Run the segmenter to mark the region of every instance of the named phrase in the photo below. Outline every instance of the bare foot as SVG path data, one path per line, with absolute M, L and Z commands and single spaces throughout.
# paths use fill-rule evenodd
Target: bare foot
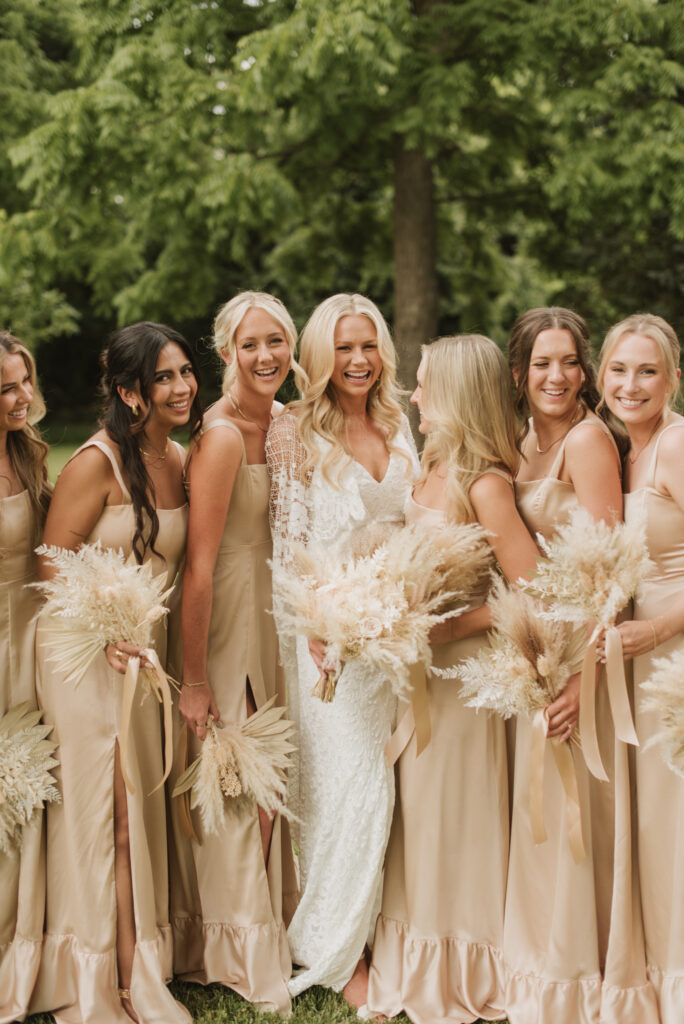
M 355 1009 L 365 1005 L 367 1001 L 368 981 L 368 971 L 365 956 L 362 956 L 357 964 L 352 976 L 342 990 L 342 995 L 350 1006 Z

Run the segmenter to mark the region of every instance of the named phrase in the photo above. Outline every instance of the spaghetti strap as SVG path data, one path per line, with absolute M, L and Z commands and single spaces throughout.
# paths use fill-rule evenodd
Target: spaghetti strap
M 684 422 L 676 422 L 666 425 L 657 437 L 650 463 L 648 473 L 646 486 L 655 490 L 654 480 L 660 441 L 665 432 L 673 428 L 684 428 Z
M 76 450 L 68 461 L 72 461 L 80 452 L 90 447 L 95 447 L 104 453 L 109 460 L 116 480 L 121 489 L 124 500 L 124 503 L 131 503 L 131 499 L 130 494 L 124 482 L 118 462 L 112 449 L 104 442 L 96 440 L 89 440 Z
M 602 419 L 595 414 L 592 416 L 587 415 L 570 429 L 563 439 L 556 457 L 547 478 L 560 480 L 560 473 L 562 468 L 567 440 L 574 431 L 587 424 L 595 426 L 602 430 L 612 441 L 615 446 L 614 439 L 609 427 Z
M 242 465 L 246 465 L 246 453 L 243 435 L 236 424 L 225 418 L 216 418 L 203 426 L 201 433 L 202 435 L 217 426 L 227 426 L 237 433 L 240 439 L 242 447 Z

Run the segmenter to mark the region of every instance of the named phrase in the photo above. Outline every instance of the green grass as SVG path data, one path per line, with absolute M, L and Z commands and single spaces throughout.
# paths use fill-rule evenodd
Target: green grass
M 281 1024 L 278 1015 L 261 1013 L 250 1004 L 234 993 L 219 985 L 204 986 L 175 982 L 170 986 L 174 996 L 188 1008 L 196 1024 Z M 316 986 L 294 1000 L 291 1024 L 350 1024 L 359 1020 L 340 994 Z M 28 1024 L 50 1024 L 53 1018 L 45 1013 L 27 1018 Z M 398 1024 L 409 1024 L 408 1018 L 401 1016 L 395 1019 Z
M 44 439 L 50 446 L 48 457 L 48 471 L 50 480 L 54 482 L 64 466 L 74 452 L 93 432 L 92 424 L 73 427 L 53 425 L 41 431 Z

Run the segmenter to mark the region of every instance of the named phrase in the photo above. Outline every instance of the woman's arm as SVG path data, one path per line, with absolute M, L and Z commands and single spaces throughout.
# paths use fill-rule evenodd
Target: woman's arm
M 595 423 L 584 422 L 573 429 L 567 439 L 565 453 L 565 467 L 580 505 L 588 511 L 596 521 L 602 520 L 610 524 L 622 520 L 623 500 L 619 458 L 615 444 L 602 428 Z
M 189 469 L 190 505 L 186 559 L 182 595 L 183 681 L 179 709 L 189 727 L 201 739 L 205 737 L 208 714 L 218 721 L 219 716 L 207 672 L 207 648 L 213 600 L 213 574 L 237 473 L 242 459 L 242 445 L 240 437 L 232 428 L 216 426 L 200 439 L 191 456 Z

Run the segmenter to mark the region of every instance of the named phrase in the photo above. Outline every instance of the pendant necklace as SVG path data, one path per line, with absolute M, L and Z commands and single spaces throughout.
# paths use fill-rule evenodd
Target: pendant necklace
M 544 455 L 548 453 L 552 448 L 563 440 L 577 422 L 580 414 L 583 410 L 583 404 L 578 402 L 578 406 L 566 431 L 545 448 L 543 450 L 539 445 L 538 436 L 535 445 L 537 453 Z
M 259 423 L 254 420 L 250 419 L 245 415 L 233 393 L 229 391 L 228 396 L 234 409 L 242 419 L 258 428 L 262 433 L 267 434 L 272 420 L 270 413 L 269 415 L 269 424 L 267 428 L 262 427 Z

